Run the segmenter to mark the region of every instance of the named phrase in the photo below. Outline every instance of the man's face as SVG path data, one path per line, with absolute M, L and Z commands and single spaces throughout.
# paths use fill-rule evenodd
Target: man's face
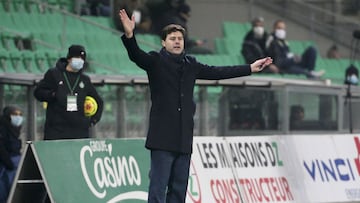
M 169 34 L 168 34 L 165 40 L 162 40 L 162 46 L 169 52 L 173 54 L 180 54 L 183 52 L 184 48 L 184 38 L 183 34 L 179 31 L 175 31 L 177 32 L 173 32 Z

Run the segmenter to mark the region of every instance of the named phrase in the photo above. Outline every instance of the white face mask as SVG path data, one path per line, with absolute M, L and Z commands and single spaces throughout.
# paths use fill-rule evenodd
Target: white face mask
M 70 64 L 70 65 L 72 68 L 73 69 L 76 71 L 78 71 L 82 69 L 84 64 L 84 60 L 81 58 L 72 58 Z
M 11 120 L 11 124 L 16 127 L 22 126 L 21 125 L 23 121 L 23 117 L 19 115 L 10 115 Z
M 356 84 L 358 83 L 358 78 L 355 74 L 351 74 L 353 75 L 347 77 L 348 82 L 355 85 Z
M 282 39 L 282 40 L 286 38 L 286 31 L 283 29 L 276 29 L 275 31 L 275 35 L 278 39 Z
M 264 34 L 264 27 L 261 26 L 257 26 L 253 28 L 253 30 L 255 38 L 262 38 Z

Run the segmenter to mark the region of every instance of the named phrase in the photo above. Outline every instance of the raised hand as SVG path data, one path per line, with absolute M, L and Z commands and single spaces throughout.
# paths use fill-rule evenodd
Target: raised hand
M 130 19 L 125 10 L 126 9 L 121 9 L 119 12 L 119 14 L 120 20 L 123 26 L 124 30 L 124 32 L 127 38 L 131 38 L 133 36 L 133 32 L 135 27 L 135 18 L 133 15 Z
M 251 72 L 258 72 L 262 70 L 267 66 L 271 64 L 273 60 L 272 59 L 271 57 L 267 57 L 262 59 L 257 60 L 249 66 L 251 66 Z

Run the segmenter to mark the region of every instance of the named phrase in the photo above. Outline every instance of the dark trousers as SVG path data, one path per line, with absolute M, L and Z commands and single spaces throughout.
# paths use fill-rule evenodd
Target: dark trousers
M 172 152 L 157 150 L 151 150 L 151 159 L 150 180 L 148 200 L 148 203 L 183 203 L 185 202 L 187 187 L 191 154 L 176 153 Z
M 296 62 L 288 68 L 287 72 L 294 74 L 303 74 L 307 76 L 308 77 L 312 77 L 311 72 L 312 71 L 314 70 L 316 61 L 317 53 L 316 49 L 313 47 L 308 47 L 304 52 L 301 57 L 301 61 L 300 62 Z

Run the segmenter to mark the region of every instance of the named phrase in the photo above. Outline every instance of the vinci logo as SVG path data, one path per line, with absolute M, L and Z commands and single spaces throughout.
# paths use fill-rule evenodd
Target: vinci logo
M 359 137 L 354 137 L 355 145 L 357 149 L 357 153 L 358 153 L 356 158 L 354 159 L 358 174 L 360 177 L 360 141 Z
M 360 176 L 360 141 L 359 137 L 354 137 L 355 147 L 356 145 L 357 153 L 356 157 L 353 163 L 350 158 L 320 159 L 322 160 L 317 159 L 309 161 L 303 161 L 303 164 L 306 170 L 313 180 L 315 181 L 319 180 L 323 182 L 338 181 L 355 181 L 357 176 L 356 175 L 356 170 L 359 178 Z M 355 167 L 353 166 L 355 162 Z
M 118 191 L 120 187 L 141 186 L 141 173 L 136 159 L 130 155 L 128 157 L 124 156 L 112 156 L 112 144 L 106 144 L 105 141 L 90 141 L 89 145 L 83 146 L 80 152 L 80 161 L 82 173 L 86 183 L 91 192 L 99 199 L 107 198 L 108 199 L 107 203 L 113 203 L 128 200 L 142 200 L 146 202 L 148 194 L 147 192 L 141 191 L 122 192 L 119 194 L 109 198 L 109 193 L 114 193 L 114 191 Z

